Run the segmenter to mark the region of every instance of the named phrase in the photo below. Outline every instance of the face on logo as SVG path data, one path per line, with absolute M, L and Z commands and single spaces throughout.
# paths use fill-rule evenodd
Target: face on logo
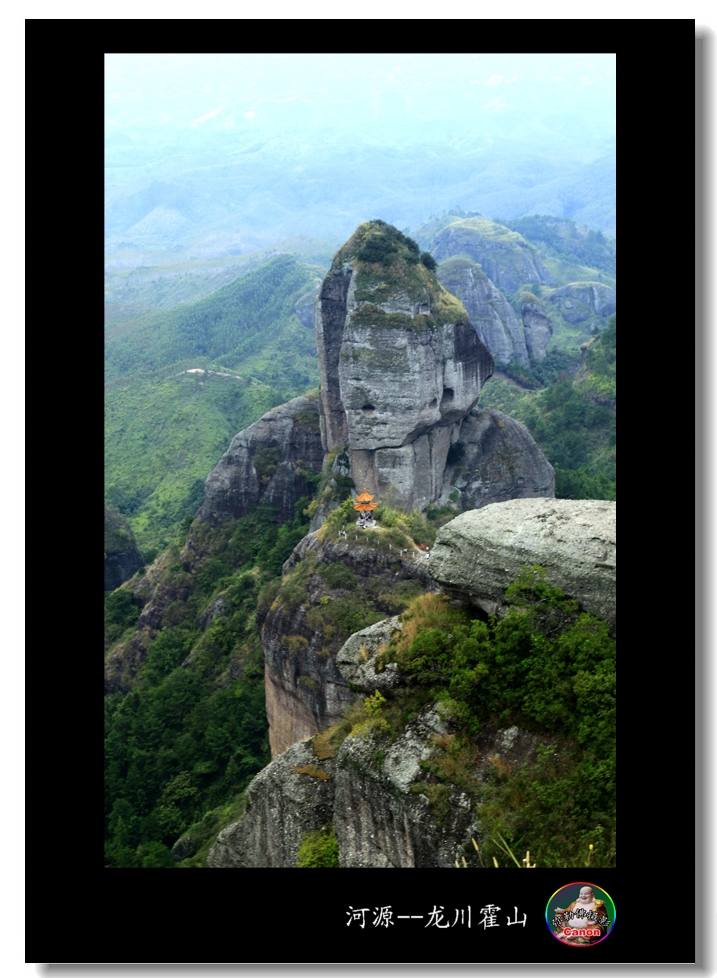
M 615 908 L 614 903 L 607 892 L 598 886 L 585 882 L 575 882 L 563 886 L 550 897 L 546 906 L 546 923 L 553 937 L 566 946 L 582 948 L 589 947 L 602 941 L 610 934 L 615 922 Z

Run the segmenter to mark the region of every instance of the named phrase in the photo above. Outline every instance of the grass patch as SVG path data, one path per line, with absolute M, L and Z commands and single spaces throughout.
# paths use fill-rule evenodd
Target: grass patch
M 304 835 L 299 846 L 297 868 L 339 868 L 339 849 L 333 825 L 329 824 L 324 826 L 317 830 Z

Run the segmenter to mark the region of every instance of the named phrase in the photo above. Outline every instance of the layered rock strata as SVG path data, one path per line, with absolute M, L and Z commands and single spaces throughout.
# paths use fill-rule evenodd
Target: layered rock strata
M 436 738 L 445 737 L 451 728 L 435 708 L 424 709 L 387 750 L 379 767 L 375 759 L 377 745 L 371 733 L 346 737 L 335 758 L 319 758 L 311 741 L 295 744 L 273 761 L 251 783 L 247 791 L 247 810 L 242 819 L 221 832 L 207 859 L 209 868 L 296 867 L 301 840 L 307 832 L 333 825 L 339 849 L 339 865 L 343 868 L 406 868 L 453 867 L 456 855 L 477 836 L 477 826 L 468 794 L 455 787 L 450 789 L 448 813 L 439 826 L 427 796 L 410 790 L 426 777 L 419 764 L 434 751 Z
M 258 774 L 251 782 L 246 793 L 246 813 L 240 821 L 229 826 L 220 833 L 207 858 L 209 868 L 247 868 L 254 867 L 277 868 L 296 867 L 299 847 L 304 835 L 332 822 L 334 811 L 335 783 L 333 779 L 336 765 L 335 760 L 322 761 L 320 768 L 310 741 L 293 745 Z M 314 769 L 317 774 L 302 773 L 302 769 Z
M 268 412 L 256 422 L 236 435 L 220 461 L 207 478 L 205 485 L 205 499 L 201 510 L 203 518 L 213 520 L 229 517 L 237 518 L 246 515 L 260 503 L 270 503 L 276 507 L 277 519 L 281 522 L 294 518 L 294 505 L 301 497 L 311 495 L 313 488 L 307 477 L 320 473 L 323 461 L 319 417 L 318 397 L 300 396 Z
M 616 502 L 605 501 L 550 499 L 515 499 L 461 514 L 440 530 L 430 559 L 430 572 L 442 589 L 453 596 L 466 600 L 490 614 L 501 614 L 505 609 L 505 590 L 518 577 L 524 565 L 540 565 L 546 569 L 549 582 L 577 601 L 584 610 L 606 621 L 613 635 L 616 625 Z

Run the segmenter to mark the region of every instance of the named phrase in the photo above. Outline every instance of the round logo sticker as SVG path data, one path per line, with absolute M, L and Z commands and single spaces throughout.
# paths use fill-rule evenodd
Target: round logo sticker
M 592 883 L 584 882 L 574 882 L 562 887 L 551 896 L 546 906 L 546 923 L 553 936 L 563 944 L 574 947 L 585 947 L 593 945 L 605 939 L 610 933 L 614 925 L 616 915 L 614 902 L 606 891 Z

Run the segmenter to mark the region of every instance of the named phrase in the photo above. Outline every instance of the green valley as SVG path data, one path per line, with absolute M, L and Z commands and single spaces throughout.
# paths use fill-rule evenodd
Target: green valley
M 310 308 L 320 272 L 286 255 L 276 257 L 196 303 L 167 310 L 154 310 L 124 319 L 116 313 L 106 330 L 105 499 L 129 520 L 146 561 L 169 544 L 182 521 L 193 516 L 203 497 L 203 481 L 235 434 L 273 407 L 318 384 L 314 334 L 296 315 L 301 303 Z

